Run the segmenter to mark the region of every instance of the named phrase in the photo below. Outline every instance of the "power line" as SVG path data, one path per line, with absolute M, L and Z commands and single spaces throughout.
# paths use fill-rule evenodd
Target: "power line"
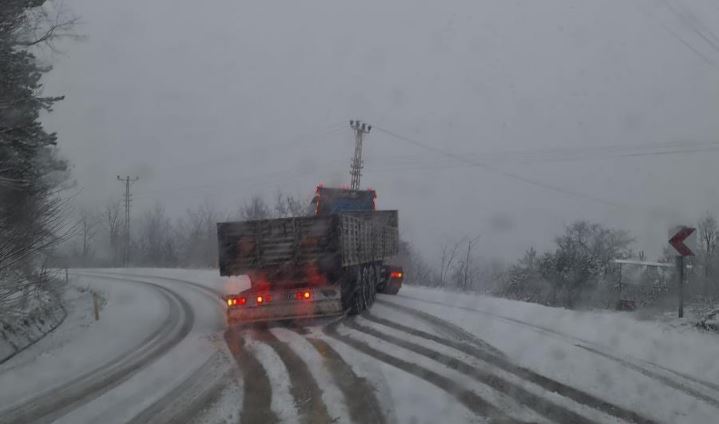
M 719 146 L 714 147 L 681 149 L 623 153 L 586 156 L 562 157 L 563 156 L 551 157 L 553 156 L 533 158 L 532 156 L 522 156 L 515 158 L 510 155 L 506 156 L 490 156 L 483 158 L 486 160 L 492 160 L 493 163 L 502 162 L 516 162 L 524 164 L 537 163 L 556 163 L 586 161 L 610 159 L 620 159 L 640 157 L 663 156 L 667 156 L 681 154 L 689 154 L 719 152 Z M 380 168 L 372 167 L 372 172 L 381 171 L 397 171 L 419 169 L 444 169 L 467 168 L 476 168 L 480 166 L 467 163 L 457 164 L 453 157 L 453 162 L 445 164 L 439 164 L 435 161 L 430 162 L 420 161 L 416 161 L 404 162 L 404 167 L 396 165 L 397 160 L 406 156 L 397 156 L 385 159 L 391 159 L 394 165 L 388 168 Z M 478 156 L 467 156 L 476 160 Z
M 635 157 L 702 152 L 710 152 L 719 150 L 719 142 L 669 142 L 663 143 L 609 145 L 578 148 L 562 147 L 557 147 L 541 149 L 487 152 L 472 156 L 471 158 L 495 161 L 550 162 L 559 162 L 580 160 L 631 157 Z M 398 159 L 412 159 L 412 156 L 403 154 L 390 156 L 385 155 L 381 158 L 394 161 Z M 414 158 L 424 159 L 421 155 Z
M 697 27 L 697 22 L 703 27 L 699 21 L 695 18 L 690 17 L 690 12 L 685 8 L 684 14 L 680 11 L 668 0 L 662 0 L 662 1 L 670 11 L 674 15 L 692 29 L 692 31 L 705 41 L 709 45 L 713 48 L 713 50 L 719 53 L 719 42 L 718 44 L 716 36 L 712 31 L 705 28 L 703 30 Z M 705 31 L 709 33 L 708 36 Z
M 391 131 L 384 128 L 375 126 L 376 129 L 388 135 L 416 146 L 457 160 L 486 170 L 527 184 L 563 194 L 568 196 L 580 198 L 613 207 L 621 207 L 626 206 L 608 200 L 567 189 L 540 181 L 531 179 L 527 177 L 500 169 L 496 168 L 485 163 L 470 159 L 464 156 L 453 153 L 436 147 L 430 146 L 418 141 Z
M 661 27 L 670 34 L 677 40 L 692 51 L 701 58 L 702 58 L 705 63 L 712 66 L 718 65 L 711 59 L 703 53 L 698 49 L 685 40 L 677 33 L 664 24 L 660 23 Z
M 717 67 L 717 63 L 711 59 L 700 50 L 682 37 L 677 32 L 673 30 L 663 23 L 655 21 L 666 32 L 683 45 L 690 50 L 699 57 L 707 64 L 713 67 Z M 640 11 L 643 14 L 651 20 L 655 20 L 646 9 L 637 2 L 634 2 L 635 5 Z M 670 11 L 673 9 L 669 6 Z

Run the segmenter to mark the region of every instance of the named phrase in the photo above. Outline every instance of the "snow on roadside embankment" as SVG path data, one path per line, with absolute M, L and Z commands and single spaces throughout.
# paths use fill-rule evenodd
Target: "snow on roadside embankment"
M 385 300 L 424 311 L 460 326 L 502 351 L 514 362 L 553 379 L 566 383 L 620 406 L 630 409 L 663 422 L 699 423 L 714 422 L 719 411 L 719 390 L 712 388 L 719 379 L 719 366 L 715 359 L 719 346 L 719 339 L 713 334 L 686 327 L 676 328 L 658 322 L 640 321 L 633 314 L 608 311 L 576 311 L 477 295 L 405 286 L 398 296 L 382 296 Z
M 27 296 L 27 300 L 22 301 L 22 293 L 18 292 L 5 301 L 16 304 L 17 308 L 7 308 L 0 316 L 0 365 L 43 337 L 62 323 L 66 316 L 66 312 L 61 302 L 52 294 L 42 290 L 37 290 L 35 296 Z
M 20 402 L 43 391 L 57 386 L 101 365 L 133 348 L 149 335 L 155 328 L 147 323 L 161 322 L 167 311 L 167 306 L 161 296 L 149 288 L 98 282 L 89 279 L 77 278 L 69 284 L 65 297 L 65 305 L 68 314 L 63 324 L 33 345 L 0 366 L 0 405 L 7 406 Z M 92 290 L 97 292 L 109 302 L 100 309 L 100 321 L 94 319 Z
M 410 301 L 422 301 L 425 306 L 434 304 L 438 306 L 447 305 L 459 310 L 463 318 L 473 317 L 461 326 L 480 330 L 490 321 L 500 319 L 506 322 L 533 326 L 535 331 L 545 331 L 545 335 L 574 338 L 576 342 L 589 342 L 623 354 L 654 363 L 700 378 L 712 381 L 719 381 L 719 364 L 716 360 L 716 354 L 719 350 L 719 337 L 688 327 L 675 327 L 660 323 L 637 319 L 630 313 L 610 311 L 578 311 L 498 298 L 439 290 L 404 286 L 400 296 Z

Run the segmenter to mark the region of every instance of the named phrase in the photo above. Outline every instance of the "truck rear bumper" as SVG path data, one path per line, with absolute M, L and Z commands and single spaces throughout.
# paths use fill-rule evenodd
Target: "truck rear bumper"
M 229 308 L 226 313 L 228 325 L 267 321 L 300 319 L 340 315 L 344 313 L 338 290 L 312 290 L 312 298 L 308 300 L 301 300 L 293 298 L 297 290 L 274 291 L 270 294 L 272 301 L 262 304 L 245 305 Z

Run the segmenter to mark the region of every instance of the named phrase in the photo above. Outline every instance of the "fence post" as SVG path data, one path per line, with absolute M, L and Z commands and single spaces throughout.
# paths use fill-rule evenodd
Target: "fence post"
M 94 316 L 96 321 L 99 320 L 99 303 L 97 293 L 94 291 L 92 292 L 93 296 Z

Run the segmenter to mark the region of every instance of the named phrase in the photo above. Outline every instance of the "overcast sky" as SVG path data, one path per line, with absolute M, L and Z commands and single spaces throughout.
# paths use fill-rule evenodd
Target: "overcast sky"
M 234 208 L 255 193 L 271 198 L 278 189 L 309 199 L 316 184 L 348 184 L 353 139 L 348 120 L 360 119 L 377 126 L 366 139 L 363 185 L 378 189 L 380 208 L 399 208 L 402 234 L 431 256 L 445 239 L 482 235 L 478 248 L 481 255 L 513 258 L 530 245 L 546 249 L 565 224 L 581 218 L 631 230 L 638 238 L 636 247 L 658 255 L 672 223 L 692 223 L 709 209 L 719 214 L 719 38 L 719 6 L 712 0 L 568 0 L 422 1 L 418 0 L 316 1 L 64 0 L 65 5 L 83 21 L 76 30 L 87 39 L 57 44 L 62 53 L 49 58 L 55 69 L 45 77 L 46 94 L 67 96 L 44 121 L 49 129 L 59 132 L 61 152 L 72 161 L 82 204 L 99 207 L 123 194 L 115 175 L 139 176 L 133 208 L 137 213 L 159 201 L 174 216 L 205 201 L 224 209 Z

